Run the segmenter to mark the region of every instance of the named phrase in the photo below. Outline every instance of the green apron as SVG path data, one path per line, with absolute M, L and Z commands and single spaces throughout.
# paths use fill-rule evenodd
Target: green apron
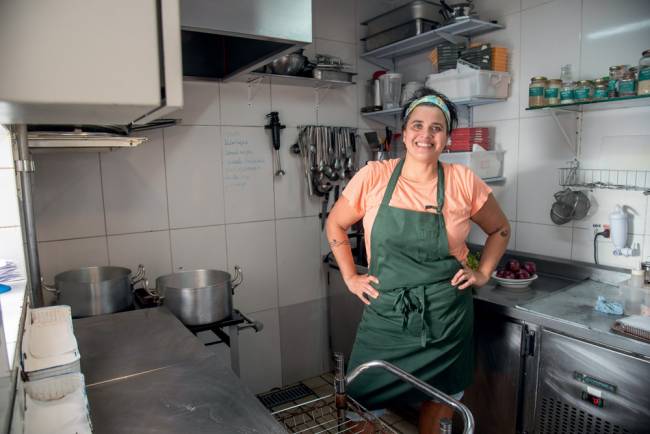
M 473 301 L 471 288 L 460 290 L 450 284 L 451 279 L 462 266 L 449 252 L 448 241 L 442 210 L 444 199 L 444 176 L 442 164 L 438 163 L 438 177 L 436 213 L 407 210 L 388 206 L 403 166 L 403 158 L 393 171 L 371 231 L 371 260 L 369 274 L 377 277 L 379 297 L 366 306 L 357 334 L 348 367 L 350 371 L 360 364 L 377 359 L 388 361 L 449 395 L 461 392 L 473 381 Z M 393 401 L 416 403 L 429 398 L 386 371 L 374 369 L 366 372 L 351 384 L 348 390 L 353 397 L 370 409 L 385 407 L 388 402 Z

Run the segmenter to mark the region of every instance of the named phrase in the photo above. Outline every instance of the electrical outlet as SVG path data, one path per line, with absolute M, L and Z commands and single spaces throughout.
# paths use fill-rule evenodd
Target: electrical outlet
M 608 224 L 592 224 L 594 236 L 595 235 L 600 233 L 603 237 L 608 238 L 610 237 L 610 225 Z

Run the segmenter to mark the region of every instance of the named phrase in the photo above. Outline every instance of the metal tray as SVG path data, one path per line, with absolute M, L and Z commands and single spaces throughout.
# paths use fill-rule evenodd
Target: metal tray
M 439 9 L 441 6 L 436 3 L 420 0 L 416 0 L 366 21 L 360 24 L 367 26 L 367 35 L 369 37 L 417 19 L 422 19 L 430 21 L 436 21 L 440 19 Z
M 313 77 L 316 79 L 329 81 L 348 82 L 352 82 L 352 79 L 355 73 L 348 72 L 339 70 L 325 69 L 321 69 L 317 68 L 313 70 Z
M 370 51 L 408 38 L 414 36 L 427 32 L 437 27 L 437 22 L 427 20 L 419 18 L 363 39 L 365 42 L 365 50 Z

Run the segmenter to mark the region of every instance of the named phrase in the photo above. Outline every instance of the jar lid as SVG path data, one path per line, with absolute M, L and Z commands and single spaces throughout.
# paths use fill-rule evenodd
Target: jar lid
M 562 80 L 560 79 L 551 79 L 547 81 L 550 83 L 555 84 L 562 84 Z
M 602 78 L 596 79 L 595 82 L 596 85 L 607 85 L 609 81 L 609 78 L 604 77 Z
M 650 56 L 650 49 L 643 51 L 642 56 L 643 56 L 645 57 Z
M 590 80 L 580 80 L 579 82 L 578 80 L 578 85 L 592 85 L 593 87 L 593 82 Z
M 541 76 L 531 77 L 531 82 L 542 81 L 547 81 L 547 77 Z

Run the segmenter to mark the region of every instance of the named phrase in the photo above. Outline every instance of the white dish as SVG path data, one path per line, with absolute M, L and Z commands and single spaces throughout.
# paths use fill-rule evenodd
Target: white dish
M 528 287 L 532 282 L 538 278 L 538 274 L 535 274 L 531 277 L 527 279 L 511 279 L 501 278 L 496 276 L 496 270 L 491 276 L 499 285 L 505 288 L 512 289 L 524 289 Z

